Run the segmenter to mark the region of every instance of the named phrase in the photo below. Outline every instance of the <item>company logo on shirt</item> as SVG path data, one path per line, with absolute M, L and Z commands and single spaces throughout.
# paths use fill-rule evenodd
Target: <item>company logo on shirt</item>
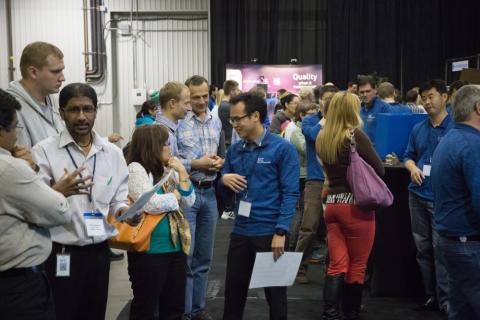
M 271 164 L 271 161 L 267 160 L 264 159 L 266 158 L 258 158 L 257 163 L 258 164 Z

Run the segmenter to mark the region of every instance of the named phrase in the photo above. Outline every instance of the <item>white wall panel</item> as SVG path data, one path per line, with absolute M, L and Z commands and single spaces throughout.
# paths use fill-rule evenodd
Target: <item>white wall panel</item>
M 8 53 L 7 34 L 6 30 L 7 26 L 6 21 L 6 0 L 0 0 L 0 88 L 5 89 L 8 84 Z
M 141 11 L 196 11 L 200 10 L 204 11 L 208 10 L 208 0 L 138 0 L 138 10 Z M 133 7 L 136 12 L 136 8 L 137 0 L 109 0 L 104 3 L 106 3 L 110 12 L 115 11 L 130 11 L 133 3 Z
M 140 31 L 140 36 L 137 41 L 137 88 L 158 89 L 167 82 L 175 80 L 183 82 L 190 76 L 196 74 L 208 77 L 209 66 L 208 49 L 208 21 L 205 14 L 205 19 L 197 16 L 181 16 L 182 20 L 173 19 L 148 21 L 139 21 L 138 26 L 144 31 Z M 116 65 L 118 74 L 118 98 L 120 129 L 121 134 L 129 137 L 134 129 L 136 111 L 131 102 L 131 92 L 134 87 L 133 78 L 134 73 L 133 62 L 133 39 L 117 36 L 117 61 Z M 145 68 L 143 61 L 145 55 Z

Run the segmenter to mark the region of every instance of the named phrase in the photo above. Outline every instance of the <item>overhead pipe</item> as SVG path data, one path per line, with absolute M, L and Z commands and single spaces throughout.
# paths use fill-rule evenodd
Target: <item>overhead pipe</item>
M 90 23 L 92 32 L 91 33 L 91 41 L 92 45 L 91 52 L 84 53 L 92 56 L 92 67 L 86 71 L 86 77 L 87 81 L 92 82 L 98 82 L 103 80 L 105 74 L 104 71 L 106 63 L 105 62 L 105 43 L 104 38 L 103 27 L 102 14 L 100 10 L 100 6 L 103 5 L 102 0 L 91 0 L 91 16 Z
M 8 63 L 8 76 L 9 82 L 13 81 L 14 79 L 14 73 L 15 69 L 14 64 L 13 47 L 12 32 L 12 21 L 11 17 L 12 13 L 11 6 L 11 0 L 6 0 L 6 11 L 7 37 L 7 41 Z

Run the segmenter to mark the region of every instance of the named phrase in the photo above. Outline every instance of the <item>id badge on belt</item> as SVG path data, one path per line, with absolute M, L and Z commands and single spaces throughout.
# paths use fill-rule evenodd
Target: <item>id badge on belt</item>
M 98 212 L 85 212 L 87 213 L 83 213 L 84 220 L 88 237 L 102 237 L 106 235 L 104 220 L 104 217 L 102 213 Z

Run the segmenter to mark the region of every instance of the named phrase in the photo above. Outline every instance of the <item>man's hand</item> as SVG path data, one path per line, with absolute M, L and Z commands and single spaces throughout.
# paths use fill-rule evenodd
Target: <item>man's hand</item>
M 204 156 L 198 159 L 196 159 L 192 160 L 192 168 L 196 169 L 205 170 L 209 170 L 213 167 L 214 161 L 209 155 L 204 155 Z
M 112 134 L 108 136 L 108 141 L 111 143 L 115 143 L 119 141 L 125 139 L 120 134 L 116 133 L 112 133 Z
M 242 176 L 237 174 L 231 173 L 233 174 L 224 174 L 222 178 L 223 180 L 224 185 L 226 186 L 236 193 L 243 191 L 247 186 L 247 181 L 245 176 Z
M 91 176 L 80 177 L 80 173 L 86 168 L 81 167 L 69 173 L 67 169 L 64 169 L 65 173 L 52 187 L 55 191 L 62 193 L 66 198 L 73 195 L 84 194 L 88 194 L 88 188 L 94 184 L 91 180 Z M 86 181 L 90 180 L 90 182 Z
M 411 171 L 411 181 L 416 184 L 420 186 L 423 183 L 425 176 L 421 170 L 417 167 L 414 167 Z
M 31 152 L 26 146 L 20 145 L 15 145 L 12 151 L 12 155 L 13 157 L 22 159 L 28 162 L 31 167 L 35 170 L 37 167 L 33 160 Z
M 277 261 L 280 256 L 284 254 L 285 240 L 286 236 L 282 236 L 275 234 L 274 233 L 272 240 L 272 248 L 274 261 Z
M 216 171 L 216 172 L 220 171 L 223 167 L 224 163 L 224 159 L 218 156 L 218 155 L 215 155 L 211 156 L 211 158 L 213 161 L 213 167 L 209 169 L 212 171 Z

